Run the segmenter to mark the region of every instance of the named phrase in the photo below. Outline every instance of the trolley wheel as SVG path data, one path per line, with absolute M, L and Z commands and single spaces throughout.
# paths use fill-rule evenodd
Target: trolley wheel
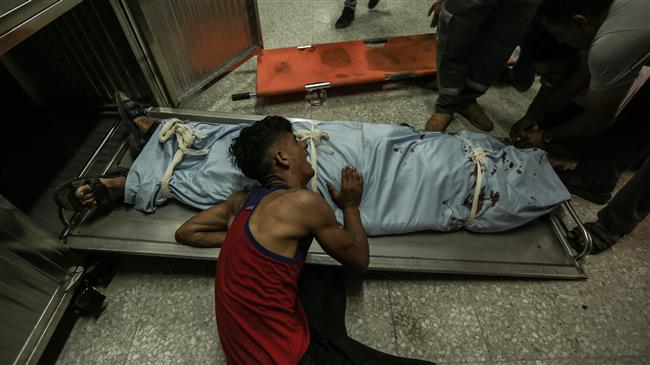
M 314 106 L 318 106 L 323 105 L 327 97 L 327 93 L 325 89 L 318 89 L 316 90 L 312 90 L 308 91 L 305 97 L 305 99 L 310 105 Z

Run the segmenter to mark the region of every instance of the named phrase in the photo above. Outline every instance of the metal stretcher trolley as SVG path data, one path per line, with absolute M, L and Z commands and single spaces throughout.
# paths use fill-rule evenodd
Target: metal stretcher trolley
M 370 254 L 370 270 L 442 273 L 571 279 L 587 278 L 580 261 L 590 249 L 590 238 L 569 201 L 552 212 L 521 227 L 507 232 L 484 234 L 471 233 L 463 230 L 452 232 L 423 232 L 410 234 L 369 238 Z M 195 248 L 176 243 L 174 239 L 175 230 L 197 211 L 173 201 L 157 208 L 156 214 L 144 214 L 131 207 L 122 205 L 115 208 L 107 214 L 91 211 L 76 213 L 68 218 L 60 210 L 60 216 L 65 225 L 60 237 L 70 248 L 78 250 L 210 260 L 218 259 L 220 248 Z M 92 170 L 102 173 L 115 166 L 130 166 L 132 161 L 127 151 L 126 137 L 118 132 L 120 121 L 116 122 L 79 175 L 86 175 Z M 236 123 L 253 123 L 264 116 L 209 112 L 199 112 L 179 109 L 151 108 L 146 112 L 154 119 L 176 118 L 211 123 L 231 124 Z M 570 216 L 588 243 L 584 252 L 573 254 L 567 242 L 568 228 L 562 217 Z M 308 254 L 307 264 L 339 265 L 323 251 L 318 244 L 313 244 Z M 116 152 L 107 157 L 106 145 L 120 144 Z M 104 166 L 99 166 L 101 160 L 108 161 Z

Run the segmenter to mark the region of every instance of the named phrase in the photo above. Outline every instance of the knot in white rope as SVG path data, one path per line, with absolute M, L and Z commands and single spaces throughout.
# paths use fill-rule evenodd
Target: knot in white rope
M 172 136 L 176 136 L 177 145 L 178 147 L 163 176 L 161 183 L 161 189 L 163 196 L 169 199 L 172 195 L 169 189 L 169 181 L 175 168 L 185 155 L 190 155 L 194 156 L 207 154 L 209 150 L 205 149 L 198 150 L 190 148 L 196 139 L 200 139 L 205 137 L 204 133 L 193 129 L 185 124 L 177 118 L 173 118 L 166 121 L 159 134 L 159 141 L 163 143 L 170 139 Z
M 318 192 L 318 183 L 317 179 L 318 173 L 317 154 L 317 150 L 321 144 L 321 139 L 329 139 L 329 134 L 325 131 L 316 129 L 318 122 L 311 121 L 307 121 L 310 125 L 310 130 L 302 130 L 295 132 L 297 138 L 302 141 L 308 141 L 310 148 L 310 162 L 315 173 L 311 180 L 310 187 L 313 192 Z

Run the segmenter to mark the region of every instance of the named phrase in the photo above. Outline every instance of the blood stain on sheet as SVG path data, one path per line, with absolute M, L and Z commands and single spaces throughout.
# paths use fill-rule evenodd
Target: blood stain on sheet
M 494 169 L 491 173 L 491 175 L 495 175 L 497 171 L 497 170 L 495 167 Z
M 484 200 L 485 200 L 484 187 L 479 194 L 477 206 L 477 212 L 478 212 L 482 209 Z M 473 193 L 468 196 L 466 200 L 464 201 L 463 206 L 468 209 L 471 210 L 474 195 Z
M 442 203 L 443 205 L 447 205 L 448 201 L 446 200 L 445 199 Z
M 500 157 L 503 163 L 505 163 L 507 155 L 508 154 L 504 151 L 501 156 L 502 157 Z
M 490 196 L 492 206 L 493 208 L 500 199 L 500 193 L 498 192 L 493 192 Z
M 340 47 L 334 47 L 321 53 L 321 62 L 326 65 L 335 68 L 339 68 L 349 66 L 351 63 L 351 59 L 349 54 L 344 48 Z
M 516 171 L 518 174 L 522 174 L 522 170 L 521 169 L 517 169 Z
M 509 168 L 513 168 L 514 164 L 515 163 L 511 162 L 510 161 Z

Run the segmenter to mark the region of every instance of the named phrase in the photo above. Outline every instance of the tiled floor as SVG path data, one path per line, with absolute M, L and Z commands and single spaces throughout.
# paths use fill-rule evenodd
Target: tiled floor
M 590 277 L 587 281 L 508 280 L 432 275 L 373 273 L 348 279 L 348 309 L 346 318 L 350 334 L 359 340 L 384 351 L 436 361 L 440 364 L 492 364 L 507 365 L 650 364 L 650 220 L 646 221 L 607 253 L 587 258 L 586 270 Z M 225 364 L 217 339 L 213 305 L 213 263 L 146 258 L 121 259 L 119 273 L 106 290 L 109 302 L 108 310 L 99 318 L 83 318 L 79 320 L 59 358 L 59 364 Z M 421 128 L 433 111 L 435 94 L 408 82 L 385 85 L 382 90 L 346 95 L 332 93 L 323 106 L 313 107 L 301 100 L 272 104 L 265 100 L 230 101 L 230 94 L 253 90 L 255 82 L 255 65 L 253 59 L 182 107 L 191 109 L 260 114 L 274 114 L 323 120 L 347 120 L 393 123 L 407 122 Z M 289 1 L 259 0 L 258 4 L 265 46 L 269 48 L 355 39 L 429 32 L 427 14 L 431 0 L 382 0 L 376 10 L 368 11 L 363 0 L 359 1 L 356 17 L 350 29 L 338 30 L 332 27 L 342 8 L 342 1 L 301 0 Z M 479 101 L 497 124 L 493 135 L 505 136 L 511 124 L 523 114 L 536 89 L 521 93 L 509 87 L 496 85 Z M 575 204 L 584 220 L 592 220 L 599 208 L 576 197 Z M 474 128 L 459 116 L 450 127 L 451 131 Z

